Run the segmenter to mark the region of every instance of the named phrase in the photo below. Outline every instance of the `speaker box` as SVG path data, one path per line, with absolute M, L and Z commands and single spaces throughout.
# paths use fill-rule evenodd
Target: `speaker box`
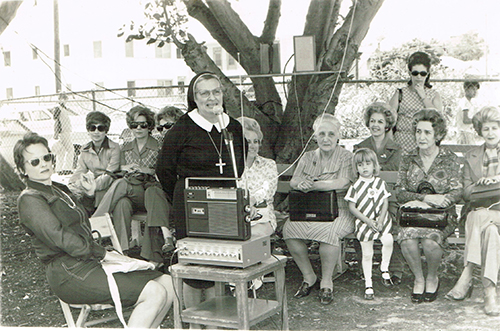
M 299 72 L 316 71 L 315 41 L 314 36 L 294 36 L 294 44 L 295 66 L 295 71 Z
M 185 189 L 185 205 L 186 211 L 187 233 L 187 237 L 194 237 L 220 239 L 235 240 L 247 240 L 251 237 L 250 223 L 246 221 L 248 213 L 245 209 L 248 204 L 248 194 L 244 189 L 231 187 L 191 186 L 187 185 Z

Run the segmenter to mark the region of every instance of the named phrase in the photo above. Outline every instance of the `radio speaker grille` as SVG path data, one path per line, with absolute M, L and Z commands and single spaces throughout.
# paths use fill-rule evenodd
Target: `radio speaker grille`
M 238 223 L 234 216 L 237 215 L 237 204 L 215 203 L 211 203 L 209 209 L 208 213 L 209 219 L 209 225 L 210 233 L 227 235 L 236 236 L 238 235 Z

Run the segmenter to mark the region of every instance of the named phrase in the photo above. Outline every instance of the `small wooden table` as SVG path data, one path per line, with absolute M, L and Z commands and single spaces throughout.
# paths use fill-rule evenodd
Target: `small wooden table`
M 177 296 L 174 300 L 174 329 L 182 329 L 182 322 L 249 330 L 251 326 L 277 313 L 282 313 L 282 330 L 288 330 L 288 316 L 285 286 L 285 267 L 287 259 L 285 256 L 275 256 L 260 263 L 243 269 L 236 268 L 202 265 L 195 265 L 180 263 L 171 266 L 170 270 L 172 275 Z M 216 297 L 203 302 L 196 306 L 183 309 L 183 279 L 194 279 L 215 281 Z M 248 282 L 271 272 L 274 273 L 276 300 L 248 298 Z M 236 297 L 224 296 L 224 284 L 228 282 L 235 283 L 235 291 Z

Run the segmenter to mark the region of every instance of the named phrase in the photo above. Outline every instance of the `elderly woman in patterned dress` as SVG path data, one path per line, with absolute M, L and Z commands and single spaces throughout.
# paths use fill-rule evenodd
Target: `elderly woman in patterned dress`
M 454 205 L 461 199 L 462 189 L 460 166 L 456 155 L 444 147 L 439 146 L 446 133 L 446 125 L 442 116 L 434 109 L 424 109 L 414 115 L 413 127 L 417 148 L 404 156 L 401 161 L 396 188 L 396 196 L 399 203 L 403 206 L 426 209 L 427 208 L 446 208 Z M 442 247 L 446 239 L 454 230 L 457 224 L 457 215 L 453 207 L 447 225 L 443 230 L 433 228 L 417 227 L 401 227 L 398 237 L 402 252 L 415 278 L 411 300 L 416 303 L 434 301 L 437 297 L 439 286 L 438 270 L 443 252 Z M 421 244 L 427 263 L 427 278 L 423 273 L 419 243 Z M 427 184 L 427 191 L 422 192 L 421 187 Z
M 398 143 L 405 152 L 413 150 L 416 146 L 414 139 L 414 133 L 412 127 L 412 119 L 414 114 L 424 108 L 442 111 L 443 108 L 441 98 L 438 92 L 431 87 L 430 80 L 431 58 L 427 53 L 421 52 L 414 52 L 408 59 L 408 69 L 411 77 L 406 87 L 396 90 L 389 103 L 396 117 L 396 121 L 394 137 L 395 142 Z
M 172 236 L 168 229 L 169 223 L 170 206 L 165 194 L 155 176 L 155 168 L 160 147 L 158 141 L 150 135 L 155 125 L 154 113 L 150 109 L 137 105 L 127 112 L 126 120 L 129 127 L 133 132 L 135 139 L 124 144 L 121 149 L 121 169 L 126 171 L 125 177 L 115 181 L 104 196 L 93 216 L 99 216 L 112 212 L 114 225 L 121 244 L 124 251 L 129 249 L 129 239 L 131 232 L 131 219 L 134 212 L 141 211 L 147 211 L 147 220 L 144 239 L 141 250 L 141 256 L 160 266 L 163 261 L 162 249 L 164 245 L 171 246 Z
M 464 258 L 465 267 L 461 276 L 451 291 L 446 295 L 446 299 L 463 300 L 471 295 L 473 288 L 472 280 L 474 266 L 480 266 L 484 290 L 485 314 L 492 316 L 500 316 L 500 307 L 498 306 L 496 289 L 498 284 L 498 276 L 500 268 L 500 212 L 498 205 L 494 205 L 498 199 L 493 198 L 489 201 L 480 202 L 471 200 L 471 194 L 474 189 L 496 184 L 500 182 L 500 168 L 499 164 L 500 148 L 500 111 L 495 107 L 485 107 L 478 113 L 474 115 L 472 119 L 475 131 L 485 139 L 485 144 L 473 148 L 465 154 L 466 159 L 463 176 L 464 186 L 464 200 L 467 201 L 465 214 L 467 215 L 465 236 L 466 240 Z
M 248 189 L 250 197 L 250 205 L 256 209 L 258 219 L 251 221 L 251 230 L 252 236 L 256 236 L 263 235 L 268 236 L 274 233 L 276 226 L 276 217 L 274 213 L 273 201 L 277 186 L 278 173 L 275 161 L 258 155 L 260 145 L 262 144 L 263 136 L 259 123 L 254 119 L 246 117 L 241 117 L 237 119 L 242 125 L 245 138 L 248 144 L 248 150 L 245 165 L 245 170 L 242 176 L 242 186 Z
M 341 190 L 345 192 L 337 192 L 337 201 L 339 209 L 339 215 L 333 222 L 287 221 L 284 226 L 283 236 L 290 252 L 302 273 L 303 281 L 295 295 L 296 299 L 307 296 L 317 281 L 317 277 L 310 262 L 306 242 L 312 240 L 320 242 L 319 252 L 321 259 L 322 278 L 320 284 L 319 300 L 323 304 L 330 304 L 333 300 L 333 282 L 332 277 L 336 262 L 335 258 L 339 253 L 341 239 L 354 231 L 354 217 L 349 211 L 347 203 L 344 199 L 345 193 L 350 185 L 355 181 L 356 177 L 352 167 L 352 153 L 339 146 L 338 142 L 340 135 L 340 122 L 332 114 L 325 114 L 316 119 L 313 125 L 314 135 L 319 148 L 305 153 L 299 161 L 290 183 L 291 188 L 305 192 L 314 191 L 322 191 Z

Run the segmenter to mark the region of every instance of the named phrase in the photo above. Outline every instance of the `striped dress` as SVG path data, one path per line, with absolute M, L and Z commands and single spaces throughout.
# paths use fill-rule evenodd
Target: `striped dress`
M 344 199 L 346 191 L 337 191 L 338 217 L 332 222 L 287 221 L 284 226 L 283 231 L 283 239 L 295 239 L 312 240 L 326 243 L 335 246 L 340 246 L 340 239 L 354 231 L 354 218 L 350 212 L 347 203 Z M 299 161 L 293 175 L 294 178 L 302 178 L 311 177 L 320 180 L 325 180 L 341 178 L 347 178 L 353 183 L 355 179 L 355 175 L 352 167 L 352 153 L 337 145 L 330 159 L 331 161 L 323 168 L 321 167 L 322 161 L 319 149 L 311 151 L 305 153 Z
M 384 200 L 388 198 L 391 194 L 387 191 L 385 182 L 380 177 L 373 177 L 369 179 L 360 177 L 349 189 L 345 198 L 346 201 L 354 202 L 359 211 L 364 215 L 373 220 L 376 220 L 380 215 Z M 371 241 L 379 238 L 384 234 L 389 233 L 391 229 L 391 222 L 388 212 L 383 222 L 383 228 L 381 232 L 376 232 L 364 222 L 358 219 L 355 220 L 355 234 L 359 241 Z

